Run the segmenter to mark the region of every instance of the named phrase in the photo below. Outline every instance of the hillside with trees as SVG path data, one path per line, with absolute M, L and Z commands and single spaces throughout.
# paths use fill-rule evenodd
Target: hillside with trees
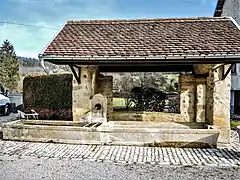
M 23 57 L 18 57 L 18 59 L 20 70 L 20 75 L 23 76 L 35 74 L 46 74 L 41 65 L 39 60 L 35 58 Z M 70 68 L 68 66 L 64 65 L 55 65 L 51 63 L 47 62 L 44 62 L 45 66 L 47 71 L 51 74 L 55 73 L 70 72 Z
M 19 63 L 20 66 L 31 67 L 36 67 L 40 66 L 39 60 L 35 58 L 24 57 L 20 57 L 19 55 L 18 59 Z

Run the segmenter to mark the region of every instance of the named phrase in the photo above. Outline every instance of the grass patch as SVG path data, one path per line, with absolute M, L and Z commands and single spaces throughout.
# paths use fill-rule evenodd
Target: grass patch
M 231 128 L 232 130 L 236 130 L 238 125 L 239 127 L 240 125 L 240 121 L 232 120 L 230 122 Z
M 116 109 L 125 109 L 126 111 L 126 102 L 125 98 L 115 98 L 114 96 L 113 101 L 113 108 Z M 134 107 L 134 103 L 131 103 L 129 107 L 129 110 Z
M 125 103 L 125 99 L 123 98 L 113 98 L 113 107 L 126 107 Z

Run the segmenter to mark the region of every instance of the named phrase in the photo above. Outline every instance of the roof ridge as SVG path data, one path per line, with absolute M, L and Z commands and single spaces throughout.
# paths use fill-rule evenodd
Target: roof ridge
M 148 18 L 130 19 L 117 19 L 107 20 L 102 19 L 88 20 L 71 20 L 67 21 L 67 24 L 99 24 L 116 23 L 138 23 L 161 22 L 174 22 L 179 21 L 177 22 L 199 21 L 216 21 L 229 20 L 229 18 L 225 17 L 193 17 L 189 18 Z

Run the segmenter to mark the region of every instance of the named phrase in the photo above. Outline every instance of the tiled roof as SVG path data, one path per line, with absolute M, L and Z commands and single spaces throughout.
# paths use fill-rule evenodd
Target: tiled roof
M 161 56 L 184 55 L 198 55 L 221 54 L 240 54 L 240 32 L 236 25 L 228 18 L 224 17 L 216 18 L 180 18 L 158 19 L 119 20 L 93 20 L 69 21 L 43 52 L 43 56 L 53 55 L 56 56 L 111 56 Z

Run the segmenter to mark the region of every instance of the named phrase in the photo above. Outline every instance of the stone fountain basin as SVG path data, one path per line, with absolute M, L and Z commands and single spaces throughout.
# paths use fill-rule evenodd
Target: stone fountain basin
M 171 147 L 216 147 L 219 134 L 219 131 L 215 129 L 206 129 L 203 123 L 165 123 L 143 122 L 121 121 L 117 122 L 112 121 L 103 123 L 72 122 L 66 121 L 53 121 L 31 120 L 18 120 L 6 123 L 3 126 L 3 139 L 12 140 L 46 142 L 72 143 L 75 144 L 97 144 L 120 145 L 156 146 Z
M 101 125 L 101 123 L 76 122 L 70 121 L 59 121 L 51 120 L 53 121 L 39 120 L 18 120 L 3 124 L 2 128 L 3 132 L 3 139 L 10 140 L 28 141 L 45 142 L 73 143 L 74 144 L 99 144 L 99 134 L 95 132 L 97 126 Z

